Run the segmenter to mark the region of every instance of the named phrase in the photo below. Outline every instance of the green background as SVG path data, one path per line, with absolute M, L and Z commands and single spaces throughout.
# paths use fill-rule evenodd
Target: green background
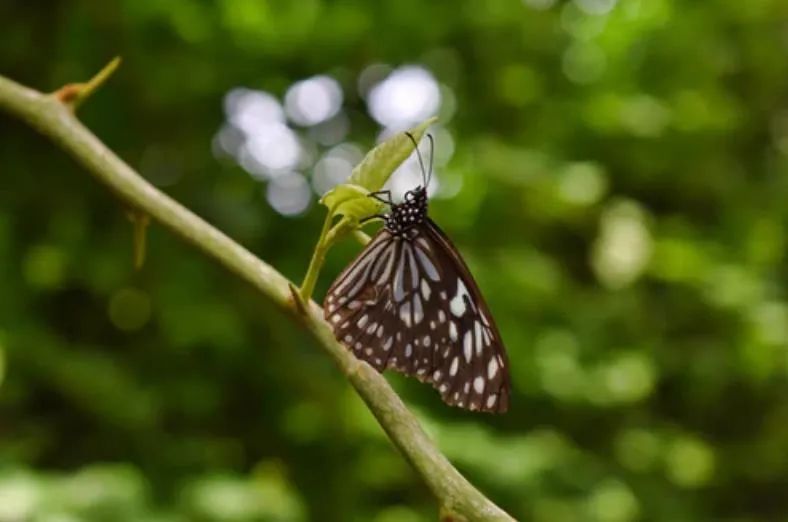
M 313 195 L 305 211 L 282 216 L 266 200 L 270 182 L 250 175 L 215 145 L 225 123 L 225 94 L 241 86 L 282 98 L 293 83 L 323 73 L 342 87 L 345 140 L 367 151 L 382 129 L 371 116 L 357 78 L 373 64 L 423 66 L 441 87 L 437 147 L 446 160 L 435 169 L 441 186 L 430 213 L 459 246 L 490 304 L 508 348 L 513 385 L 512 408 L 505 416 L 479 415 L 445 407 L 431 388 L 394 376 L 390 379 L 448 456 L 475 484 L 518 519 L 540 521 L 788 521 L 788 303 L 785 256 L 788 183 L 788 4 L 783 0 L 523 0 L 442 2 L 388 1 L 41 1 L 6 0 L 0 4 L 0 73 L 44 91 L 89 78 L 116 54 L 125 61 L 114 77 L 79 112 L 84 122 L 118 154 L 162 189 L 296 281 L 303 275 L 325 214 Z M 437 509 L 428 491 L 391 445 L 334 365 L 308 337 L 257 294 L 155 225 L 149 229 L 147 263 L 135 272 L 128 210 L 45 139 L 3 114 L 0 130 L 0 520 L 298 521 L 303 520 L 401 522 L 436 519 Z M 316 292 L 318 298 L 360 247 L 348 239 L 331 252 Z M 290 123 L 310 154 L 296 170 L 311 180 L 315 161 L 332 148 L 317 144 L 312 129 Z

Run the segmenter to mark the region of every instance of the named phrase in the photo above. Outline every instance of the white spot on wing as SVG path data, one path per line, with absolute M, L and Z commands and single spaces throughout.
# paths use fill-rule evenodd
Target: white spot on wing
M 481 377 L 476 377 L 473 382 L 473 386 L 476 393 L 480 394 L 483 392 L 484 388 L 484 379 Z
M 498 369 L 498 363 L 496 357 L 491 357 L 488 364 L 487 373 L 488 380 L 492 380 L 497 373 Z
M 405 257 L 405 249 L 403 248 L 400 252 L 399 260 L 396 266 L 393 287 L 393 296 L 395 301 L 399 302 L 403 300 L 405 295 L 404 284 L 404 280 L 405 274 L 404 274 L 406 258 Z
M 400 311 L 399 315 L 401 320 L 405 323 L 406 327 L 410 327 L 411 325 L 410 303 L 406 302 L 400 306 Z
M 449 325 L 449 335 L 451 340 L 455 342 L 458 340 L 458 334 L 455 322 L 450 320 Z
M 452 361 L 449 371 L 450 376 L 452 376 L 452 377 L 456 375 L 459 367 L 459 357 L 455 356 Z
M 415 295 L 413 302 L 413 320 L 414 324 L 418 324 L 422 320 L 424 316 L 422 304 L 421 300 L 418 295 Z
M 367 322 L 368 320 L 368 318 L 367 314 L 363 314 L 358 320 L 357 323 L 357 327 L 362 329 Z
M 406 345 L 405 351 L 405 355 L 406 357 L 410 357 L 412 354 L 412 346 L 410 343 Z
M 496 402 L 497 398 L 497 395 L 490 395 L 487 399 L 486 404 L 486 408 L 492 408 Z
M 472 354 L 472 333 L 473 332 L 469 331 L 465 333 L 463 340 L 463 346 L 466 362 L 470 362 Z
M 455 295 L 450 302 L 450 309 L 452 313 L 457 317 L 461 317 L 465 312 L 466 308 L 466 304 L 464 298 L 465 295 L 470 299 L 467 289 L 462 281 L 463 280 L 458 279 L 457 286 L 457 291 Z
M 415 251 L 421 265 L 422 265 L 428 276 L 428 277 L 434 281 L 438 281 L 440 279 L 439 275 L 435 266 L 426 254 L 422 250 L 422 249 L 416 246 Z
M 394 339 L 393 336 L 387 339 L 383 345 L 383 349 L 384 351 L 388 351 L 391 347 Z
M 426 279 L 422 279 L 421 281 L 421 285 L 420 286 L 422 295 L 425 301 L 429 300 L 431 294 L 431 290 L 428 283 L 427 283 Z
M 438 311 L 438 319 L 440 323 L 444 323 L 446 320 L 446 315 L 442 309 Z

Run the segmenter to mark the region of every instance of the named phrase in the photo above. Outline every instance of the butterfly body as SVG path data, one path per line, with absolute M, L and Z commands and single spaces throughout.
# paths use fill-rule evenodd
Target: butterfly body
M 413 236 L 417 232 L 416 227 L 422 224 L 427 217 L 428 198 L 425 187 L 420 186 L 412 190 L 406 192 L 404 198 L 404 202 L 399 204 L 391 204 L 391 212 L 385 216 L 385 227 L 392 235 L 407 237 Z
M 433 385 L 447 404 L 472 410 L 502 413 L 508 409 L 510 390 L 507 358 L 499 332 L 471 274 L 454 245 L 428 216 L 427 188 L 432 171 L 432 153 L 429 171 L 425 170 L 415 137 L 406 133 L 414 144 L 423 176 L 423 184 L 406 192 L 402 203 L 394 203 L 388 190 L 368 195 L 390 206 L 390 212 L 382 216 L 384 225 L 357 257 L 338 277 L 329 289 L 324 302 L 324 314 L 338 341 L 379 371 L 390 368 Z M 434 140 L 428 135 L 431 147 Z
M 499 332 L 470 272 L 450 240 L 427 215 L 428 200 L 425 188 L 420 186 L 406 193 L 402 204 L 390 203 L 391 211 L 384 217 L 384 226 L 330 287 L 324 303 L 324 313 L 338 340 L 358 357 L 380 371 L 390 368 L 433 385 L 446 403 L 475 411 L 504 412 L 508 407 L 510 390 L 507 360 Z

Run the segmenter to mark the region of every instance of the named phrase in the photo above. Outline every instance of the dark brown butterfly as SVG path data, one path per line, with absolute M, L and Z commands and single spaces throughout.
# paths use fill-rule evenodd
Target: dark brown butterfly
M 390 368 L 433 385 L 446 403 L 466 409 L 502 413 L 508 409 L 510 389 L 507 358 L 499 332 L 471 274 L 451 241 L 427 215 L 428 198 L 426 190 L 429 180 L 419 154 L 424 184 L 406 192 L 403 203 L 393 204 L 389 190 L 370 194 L 390 206 L 390 214 L 378 216 L 384 220 L 384 226 L 330 287 L 323 305 L 325 317 L 332 327 L 336 338 L 359 358 L 381 371 Z

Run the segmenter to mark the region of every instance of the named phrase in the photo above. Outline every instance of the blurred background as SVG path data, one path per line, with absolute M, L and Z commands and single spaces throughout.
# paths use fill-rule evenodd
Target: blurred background
M 788 521 L 788 275 L 785 256 L 788 185 L 788 3 L 782 0 L 490 0 L 485 2 L 188 0 L 4 2 L 0 4 L 0 73 L 45 92 L 90 77 L 117 54 L 125 61 L 115 76 L 79 112 L 96 134 L 155 185 L 233 237 L 296 282 L 304 273 L 324 216 L 318 196 L 343 179 L 371 146 L 392 133 L 437 114 L 432 216 L 458 244 L 486 296 L 508 346 L 514 391 L 511 411 L 502 417 L 479 415 L 445 407 L 431 387 L 389 376 L 449 458 L 480 488 L 519 519 L 538 521 Z M 397 453 L 334 365 L 308 337 L 251 289 L 153 224 L 149 229 L 147 262 L 139 272 L 133 268 L 132 229 L 127 210 L 63 153 L 28 128 L 2 114 L 0 131 L 0 521 L 346 521 L 411 522 L 436 519 L 437 507 L 426 488 Z M 316 294 L 317 299 L 360 247 L 348 239 L 331 252 Z M 417 182 L 412 159 L 391 180 L 399 192 Z

